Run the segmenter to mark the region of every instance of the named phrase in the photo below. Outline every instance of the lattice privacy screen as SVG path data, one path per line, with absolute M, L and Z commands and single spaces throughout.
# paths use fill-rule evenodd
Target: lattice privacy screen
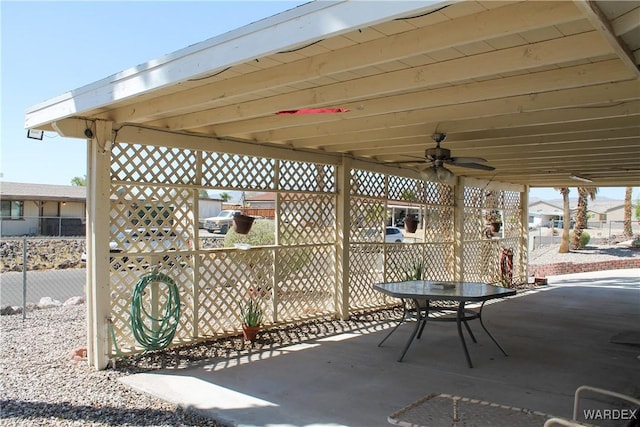
M 240 305 L 252 296 L 264 309 L 264 324 L 286 323 L 339 313 L 336 288 L 341 268 L 337 263 L 336 245 L 338 221 L 337 166 L 333 165 L 243 155 L 117 142 L 111 150 L 110 265 L 110 315 L 113 332 L 112 352 L 135 353 L 143 350 L 133 337 L 130 315 L 131 302 L 136 283 L 150 271 L 164 272 L 176 282 L 179 292 L 181 312 L 173 346 L 240 332 Z M 403 280 L 409 267 L 418 259 L 425 261 L 425 279 L 452 280 L 455 276 L 455 213 L 453 188 L 445 185 L 354 168 L 348 172 L 348 182 L 340 186 L 349 192 L 347 204 L 349 257 L 346 261 L 349 312 L 382 307 L 398 303 L 372 290 L 375 282 Z M 464 193 L 463 222 L 463 266 L 465 279 L 495 282 L 500 278 L 499 252 L 504 245 L 513 247 L 515 261 L 520 259 L 520 193 L 499 191 L 489 196 L 480 188 L 467 188 Z M 273 192 L 275 196 L 274 244 L 243 249 L 209 242 L 202 244 L 198 234 L 197 198 L 201 189 Z M 399 213 L 417 212 L 419 226 L 415 233 L 405 233 L 405 243 L 385 242 L 385 228 L 395 222 Z M 486 237 L 484 215 L 489 211 L 499 211 L 503 225 L 501 235 Z M 170 301 L 160 294 L 151 310 L 162 310 Z M 514 276 L 522 273 L 522 266 L 514 263 Z

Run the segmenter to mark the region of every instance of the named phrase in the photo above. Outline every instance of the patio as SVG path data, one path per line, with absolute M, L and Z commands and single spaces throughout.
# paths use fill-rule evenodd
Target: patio
M 35 105 L 25 113 L 25 127 L 87 140 L 87 244 L 88 364 L 104 370 L 119 352 L 129 356 L 146 350 L 133 336 L 128 307 L 145 268 L 154 263 L 177 283 L 182 307 L 172 344 L 176 346 L 239 332 L 238 307 L 250 290 L 259 287 L 272 291 L 265 324 L 284 324 L 331 315 L 344 320 L 361 309 L 385 308 L 389 302 L 370 289 L 375 282 L 398 280 L 415 260 L 429 260 L 428 279 L 515 284 L 527 279 L 527 212 L 529 187 L 569 187 L 586 182 L 593 186 L 635 186 L 640 178 L 638 166 L 639 64 L 636 38 L 640 8 L 637 2 L 440 2 L 330 2 L 314 1 L 147 62 Z M 273 192 L 276 199 L 275 244 L 244 251 L 234 248 L 207 250 L 196 243 L 200 190 Z M 168 255 L 155 252 L 152 244 L 112 257 L 108 242 L 125 243 L 142 223 L 148 228 L 166 227 L 196 242 Z M 421 211 L 421 242 L 394 247 L 381 239 L 389 208 L 401 204 Z M 377 239 L 365 239 L 361 230 L 380 230 Z M 142 260 L 125 271 L 117 268 L 129 259 Z
M 640 379 L 640 347 L 618 342 L 622 332 L 638 334 L 640 298 L 638 287 L 640 269 L 631 269 L 549 277 L 549 286 L 541 287 L 484 307 L 484 321 L 509 354 L 505 358 L 475 323 L 470 324 L 479 341 L 469 347 L 475 368 L 467 368 L 453 325 L 430 323 L 421 341 L 414 343 L 401 364 L 395 361 L 413 325 L 404 325 L 379 348 L 378 343 L 391 325 L 370 324 L 352 331 L 254 355 L 250 358 L 210 360 L 184 369 L 171 369 L 132 375 L 123 379 L 129 386 L 226 422 L 244 426 L 385 426 L 391 413 L 430 393 L 448 393 L 542 412 L 566 418 L 571 418 L 574 391 L 578 386 L 586 384 L 638 396 Z M 584 409 L 601 409 L 605 403 L 587 400 Z

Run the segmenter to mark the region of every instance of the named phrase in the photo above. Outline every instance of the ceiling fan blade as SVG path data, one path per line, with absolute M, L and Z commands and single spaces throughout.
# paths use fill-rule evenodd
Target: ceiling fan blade
M 417 159 L 413 160 L 399 161 L 387 162 L 390 164 L 420 164 L 425 162 L 425 160 L 423 159 Z
M 489 162 L 486 159 L 477 157 L 453 157 L 449 159 L 450 163 L 456 165 L 454 164 L 463 163 L 485 163 Z
M 454 165 L 460 167 L 475 169 L 488 171 L 492 171 L 495 170 L 495 167 L 488 165 L 476 163 L 470 162 L 472 163 L 451 163 Z

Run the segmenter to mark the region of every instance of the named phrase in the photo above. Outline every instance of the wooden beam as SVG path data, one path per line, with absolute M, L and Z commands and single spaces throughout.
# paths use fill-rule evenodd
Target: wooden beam
M 640 77 L 640 70 L 634 59 L 633 55 L 626 44 L 616 35 L 607 18 L 600 10 L 595 2 L 588 0 L 574 0 L 577 7 L 581 10 L 597 31 L 601 34 L 603 38 L 611 47 L 616 54 L 629 70 L 633 72 L 636 78 Z
M 506 128 L 513 129 L 520 127 L 553 125 L 568 122 L 588 123 L 594 119 L 621 117 L 640 114 L 640 101 L 630 101 L 609 105 L 603 105 L 598 108 L 587 109 L 579 107 L 527 112 L 519 112 L 511 114 L 503 114 L 490 117 L 471 118 L 467 117 L 459 119 L 454 117 L 450 120 L 438 122 L 425 121 L 423 117 L 419 117 L 415 114 L 395 114 L 358 118 L 345 121 L 328 123 L 314 127 L 312 132 L 308 127 L 292 127 L 249 134 L 248 139 L 256 141 L 284 141 L 296 147 L 312 147 L 321 145 L 314 142 L 307 144 L 307 140 L 311 140 L 317 137 L 335 141 L 339 144 L 343 139 L 342 135 L 355 135 L 362 131 L 391 131 L 397 130 L 402 133 L 402 128 L 407 127 L 421 129 L 428 135 L 440 131 L 450 134 L 475 131 Z
M 313 88 L 257 99 L 250 101 L 150 122 L 149 125 L 179 130 L 189 129 L 203 126 L 249 119 L 268 115 L 273 116 L 277 111 L 328 106 L 340 106 L 344 103 L 353 103 L 406 91 L 477 79 L 489 78 L 497 75 L 520 72 L 529 69 L 562 64 L 601 56 L 611 53 L 611 47 L 595 32 L 578 34 L 527 45 L 494 51 L 479 55 L 474 55 L 418 67 L 414 67 Z
M 375 65 L 401 60 L 408 57 L 425 54 L 434 51 L 515 34 L 525 30 L 534 30 L 544 26 L 557 25 L 578 19 L 580 15 L 576 7 L 569 2 L 521 2 L 474 14 L 353 45 L 250 73 L 224 79 L 156 99 L 140 101 L 101 114 L 97 117 L 121 122 L 141 122 L 157 119 L 158 116 L 219 107 L 249 93 L 264 93 L 266 87 L 271 90 L 319 78 L 325 78 L 336 74 L 348 72 Z
M 325 151 L 333 151 L 374 148 L 419 145 L 424 148 L 432 145 L 431 134 L 431 129 L 435 128 L 436 124 L 430 125 L 415 125 L 404 127 L 378 129 L 305 139 L 300 142 L 296 141 L 289 141 L 293 146 L 298 147 L 320 148 Z M 585 120 L 567 121 L 550 124 L 543 121 L 534 125 L 517 127 L 499 128 L 492 124 L 489 118 L 485 119 L 487 129 L 459 133 L 447 131 L 447 143 L 454 143 L 460 141 L 507 138 L 512 138 L 522 136 L 548 135 L 608 129 L 618 129 L 638 126 L 640 122 L 640 110 L 635 114 L 630 114 L 619 117 Z M 556 120 L 562 113 L 554 112 Z M 442 126 L 443 130 L 448 129 Z
M 310 126 L 315 129 L 331 122 L 339 122 L 343 126 L 348 126 L 348 120 L 370 116 L 376 116 L 372 121 L 383 119 L 382 115 L 397 113 L 415 115 L 415 119 L 423 122 L 437 122 L 447 120 L 454 120 L 462 116 L 456 111 L 463 111 L 474 102 L 485 105 L 480 108 L 475 107 L 472 115 L 466 117 L 486 117 L 495 115 L 537 110 L 546 108 L 528 108 L 525 104 L 533 103 L 540 104 L 542 99 L 549 99 L 562 91 L 572 97 L 561 100 L 564 108 L 581 106 L 598 91 L 597 87 L 584 91 L 584 87 L 619 81 L 621 83 L 612 83 L 612 88 L 618 85 L 626 87 L 627 92 L 616 98 L 611 94 L 601 94 L 603 103 L 615 98 L 618 102 L 638 98 L 637 81 L 624 82 L 632 77 L 618 60 L 582 65 L 521 76 L 508 77 L 487 81 L 460 85 L 372 99 L 362 102 L 347 103 L 343 106 L 351 111 L 341 114 L 322 114 L 279 116 L 273 115 L 212 126 L 206 131 L 218 135 L 238 136 L 287 127 Z

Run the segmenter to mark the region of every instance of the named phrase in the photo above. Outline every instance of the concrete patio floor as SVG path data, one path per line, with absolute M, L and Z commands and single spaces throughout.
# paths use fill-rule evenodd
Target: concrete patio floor
M 387 416 L 429 393 L 445 393 L 534 410 L 571 419 L 574 389 L 585 384 L 640 397 L 640 268 L 549 277 L 549 285 L 485 306 L 483 313 L 484 322 L 509 355 L 505 357 L 482 330 L 478 322 L 470 322 L 478 343 L 467 342 L 474 368 L 467 366 L 454 323 L 429 323 L 421 340 L 415 341 L 401 363 L 396 361 L 413 327 L 413 323 L 403 325 L 380 347 L 376 346 L 394 324 L 366 325 L 361 329 L 239 359 L 215 359 L 183 369 L 162 370 L 132 375 L 121 379 L 129 386 L 229 424 L 241 426 L 336 426 L 365 427 L 388 426 Z M 591 408 L 596 409 L 600 402 L 592 401 Z

